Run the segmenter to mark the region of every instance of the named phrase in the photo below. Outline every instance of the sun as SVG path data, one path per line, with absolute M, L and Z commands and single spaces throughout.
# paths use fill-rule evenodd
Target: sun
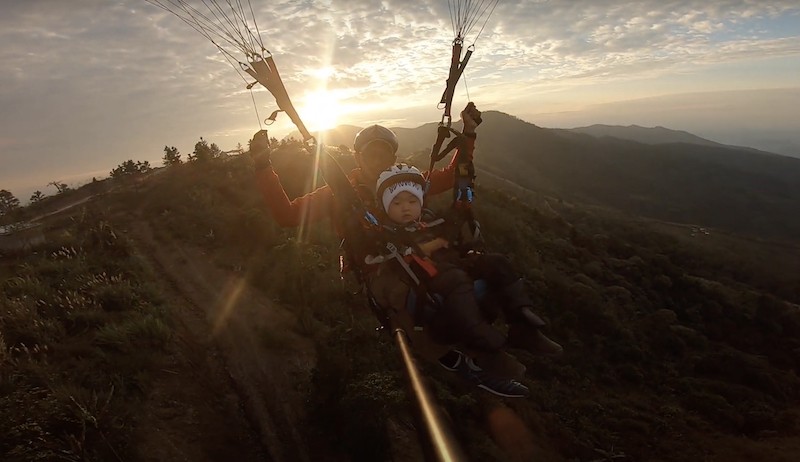
M 319 90 L 306 95 L 304 105 L 300 114 L 307 128 L 312 132 L 316 132 L 330 129 L 336 126 L 342 110 L 339 100 L 335 94 L 326 90 Z

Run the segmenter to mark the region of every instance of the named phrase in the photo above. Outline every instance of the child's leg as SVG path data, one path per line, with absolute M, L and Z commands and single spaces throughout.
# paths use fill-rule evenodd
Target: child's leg
M 563 349 L 560 345 L 546 337 L 540 330 L 547 325 L 539 316 L 534 313 L 534 304 L 524 286 L 524 282 L 515 271 L 510 261 L 502 254 L 487 253 L 472 255 L 464 261 L 472 277 L 485 280 L 494 298 L 500 302 L 506 321 L 509 325 L 509 333 L 508 338 L 510 346 L 522 348 L 537 354 L 560 354 Z
M 370 289 L 378 304 L 386 310 L 390 325 L 386 327 L 392 330 L 401 329 L 406 332 L 415 350 L 422 358 L 435 363 L 439 358 L 447 353 L 450 349 L 449 345 L 433 340 L 427 330 L 419 331 L 415 329 L 414 320 L 406 308 L 407 298 L 411 288 L 403 279 L 402 274 L 390 265 L 385 265 L 376 272 L 369 275 L 369 283 Z
M 485 319 L 475 297 L 472 278 L 460 266 L 442 263 L 438 265 L 439 273 L 429 281 L 428 290 L 443 297 L 443 301 L 431 320 L 430 326 L 434 336 L 445 343 L 463 343 L 472 348 L 480 350 L 493 351 L 500 350 L 505 343 L 505 336 L 498 330 L 492 327 Z

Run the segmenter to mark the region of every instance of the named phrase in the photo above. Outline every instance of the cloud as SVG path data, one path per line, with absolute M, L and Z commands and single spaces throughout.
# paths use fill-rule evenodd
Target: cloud
M 40 0 L 24 2 L 4 2 L 0 26 L 0 108 L 0 154 L 8 166 L 0 176 L 0 183 L 14 176 L 34 175 L 47 165 L 72 174 L 114 166 L 129 158 L 158 162 L 163 144 L 178 145 L 185 152 L 202 135 L 220 134 L 219 144 L 243 142 L 259 119 L 276 107 L 270 96 L 257 87 L 251 96 L 245 86 L 252 78 L 235 70 L 243 56 L 235 48 L 227 58 L 212 43 L 172 15 L 141 0 Z M 479 39 L 457 95 L 459 102 L 469 96 L 508 110 L 574 96 L 608 100 L 616 94 L 589 90 L 649 81 L 652 93 L 665 93 L 659 78 L 674 83 L 677 77 L 710 68 L 772 58 L 797 58 L 800 53 L 800 8 L 795 1 L 732 0 L 715 2 L 697 0 L 591 1 L 501 1 Z M 445 85 L 454 33 L 446 1 L 363 0 L 283 1 L 252 2 L 259 31 L 266 47 L 273 52 L 289 92 L 296 103 L 323 85 L 338 91 L 345 105 L 362 110 L 345 123 L 402 119 L 412 125 L 440 118 L 436 105 Z M 763 71 L 750 70 L 739 78 L 753 75 L 759 85 L 776 86 L 775 77 Z M 312 75 L 312 69 L 333 69 L 327 82 Z M 477 23 L 465 43 L 470 45 L 483 24 Z M 221 47 L 230 48 L 226 39 L 216 38 Z M 290 130 L 281 120 L 272 128 Z M 786 73 L 796 71 L 798 66 L 785 66 Z

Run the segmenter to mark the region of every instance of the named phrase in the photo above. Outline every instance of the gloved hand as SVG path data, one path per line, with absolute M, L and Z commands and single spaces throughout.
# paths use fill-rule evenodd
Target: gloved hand
M 463 122 L 464 126 L 463 133 L 467 134 L 470 133 L 474 133 L 476 128 L 482 121 L 481 116 L 481 112 L 478 110 L 473 102 L 469 102 L 465 108 L 461 113 L 461 118 Z
M 271 153 L 269 139 L 267 130 L 260 130 L 254 134 L 254 135 L 250 142 L 250 154 L 254 161 L 255 170 L 260 170 L 268 167 L 271 165 L 270 154 Z

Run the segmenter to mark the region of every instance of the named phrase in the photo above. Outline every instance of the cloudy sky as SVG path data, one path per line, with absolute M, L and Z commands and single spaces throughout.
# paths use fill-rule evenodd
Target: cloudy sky
M 800 4 L 795 0 L 644 0 L 635 2 L 620 0 L 501 0 L 475 43 L 475 52 L 455 95 L 456 107 L 474 99 L 481 109 L 501 110 L 543 127 L 577 127 L 596 123 L 671 127 L 719 141 L 768 149 L 800 150 Z M 55 193 L 46 183 L 56 180 L 77 185 L 93 176 L 102 177 L 126 159 L 147 160 L 158 166 L 165 145 L 176 146 L 186 157 L 201 136 L 226 150 L 246 141 L 275 107 L 274 100 L 258 86 L 252 92 L 244 88 L 251 79 L 233 67 L 213 44 L 175 16 L 142 0 L 0 0 L 0 189 L 12 190 L 24 203 L 34 189 Z M 252 11 L 266 47 L 273 53 L 289 92 L 307 125 L 384 123 L 393 126 L 413 127 L 442 118 L 436 104 L 444 88 L 454 31 L 448 7 L 448 0 L 332 0 L 252 1 Z M 286 116 L 269 128 L 278 138 L 292 129 Z M 475 41 L 481 22 L 464 38 L 467 46 Z M 238 60 L 245 61 L 240 51 L 218 40 Z M 246 16 L 251 17 L 247 0 L 242 0 Z M 229 0 L 216 0 L 226 8 Z

